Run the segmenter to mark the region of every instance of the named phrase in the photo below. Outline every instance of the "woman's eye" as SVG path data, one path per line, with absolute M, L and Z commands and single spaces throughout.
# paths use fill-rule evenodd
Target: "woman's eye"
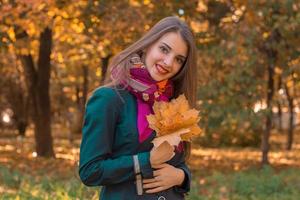
M 181 58 L 178 58 L 176 59 L 179 64 L 182 65 L 184 62 L 185 61 Z
M 168 53 L 168 49 L 166 47 L 162 46 L 160 46 L 160 50 L 164 53 Z

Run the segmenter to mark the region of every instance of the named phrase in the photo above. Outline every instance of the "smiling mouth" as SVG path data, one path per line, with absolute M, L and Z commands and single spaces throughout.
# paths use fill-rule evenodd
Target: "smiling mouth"
M 158 72 L 162 74 L 167 74 L 169 71 L 160 65 L 159 64 L 155 64 L 155 66 Z

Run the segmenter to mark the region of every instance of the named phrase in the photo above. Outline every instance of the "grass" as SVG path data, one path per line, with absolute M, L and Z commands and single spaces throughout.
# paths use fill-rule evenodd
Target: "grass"
M 276 171 L 269 166 L 260 170 L 255 169 L 225 174 L 217 171 L 208 176 L 204 177 L 195 176 L 192 185 L 192 189 L 186 200 L 295 200 L 299 199 L 300 193 L 300 169 L 283 169 Z M 13 171 L 3 166 L 0 166 L 0 188 L 1 200 L 11 199 L 32 200 L 42 200 L 53 199 L 57 200 L 90 199 L 98 199 L 99 188 L 89 188 L 80 183 L 79 179 L 72 175 L 68 178 L 64 178 L 43 176 L 30 176 L 18 171 Z
M 298 200 L 300 196 L 300 134 L 295 134 L 295 139 L 294 146 L 292 151 L 285 151 L 283 146 L 276 146 L 269 154 L 270 162 L 273 168 L 267 167 L 259 170 L 261 153 L 259 149 L 247 148 L 222 148 L 216 149 L 199 147 L 195 146 L 192 152 L 192 156 L 189 162 L 190 167 L 193 172 L 192 189 L 186 199 L 189 200 Z M 25 137 L 21 141 L 12 136 L 10 137 L 0 138 L 0 200 L 8 199 L 25 200 L 81 200 L 89 199 L 94 200 L 99 198 L 99 187 L 90 188 L 83 185 L 76 174 L 79 155 L 79 139 L 72 143 L 65 139 L 60 137 L 54 143 L 56 158 L 47 159 L 33 156 L 34 146 L 34 141 L 33 136 Z M 285 135 L 273 134 L 272 145 L 285 141 Z
M 210 176 L 204 178 L 199 181 L 193 181 L 192 185 L 193 189 L 189 196 L 189 200 L 227 200 L 298 200 L 300 196 L 300 169 L 282 169 L 279 171 L 275 171 L 270 167 L 266 167 L 260 170 L 258 169 L 254 169 L 238 172 L 233 172 L 229 174 L 223 174 L 219 172 L 215 172 Z
M 37 176 L 29 176 L 20 172 L 16 171 L 12 171 L 5 167 L 0 167 L 0 200 L 9 200 L 13 199 L 20 200 L 68 200 L 74 200 L 89 199 L 94 200 L 98 199 L 99 187 L 90 188 L 86 187 L 82 184 L 81 184 L 79 179 L 74 176 L 71 176 L 67 179 L 60 179 L 59 177 Z M 45 174 L 48 172 L 44 172 Z

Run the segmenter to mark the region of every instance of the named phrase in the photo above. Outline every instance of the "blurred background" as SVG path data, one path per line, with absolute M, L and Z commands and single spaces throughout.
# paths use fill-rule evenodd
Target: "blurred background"
M 189 163 L 193 173 L 192 189 L 186 199 L 299 199 L 300 192 L 300 0 L 255 0 L 251 1 L 233 0 L 109 0 L 1 0 L 0 5 L 0 181 L 0 199 L 98 199 L 99 188 L 88 188 L 81 184 L 77 174 L 82 121 L 85 104 L 89 94 L 97 87 L 102 85 L 108 64 L 113 56 L 141 37 L 148 29 L 163 17 L 175 15 L 186 21 L 194 32 L 198 49 L 198 108 L 201 114 L 200 126 L 203 130 L 202 135 L 193 141 L 192 154 Z

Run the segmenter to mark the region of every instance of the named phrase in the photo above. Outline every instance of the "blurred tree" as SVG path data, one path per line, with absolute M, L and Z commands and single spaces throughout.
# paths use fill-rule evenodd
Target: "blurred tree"
M 1 86 L 0 92 L 3 99 L 2 103 L 8 105 L 13 112 L 13 122 L 16 127 L 18 131 L 20 136 L 25 136 L 26 129 L 28 125 L 28 114 L 29 102 L 28 93 L 24 85 L 24 77 L 21 72 L 20 63 L 18 59 L 12 54 L 8 54 L 8 52 L 3 48 L 0 55 L 1 59 L 0 64 L 2 66 L 0 70 L 1 78 L 0 84 Z
M 51 126 L 51 116 L 49 91 L 50 71 L 50 59 L 52 43 L 52 30 L 49 26 L 52 21 L 52 17 L 47 17 L 47 13 L 43 14 L 38 14 L 45 9 L 48 9 L 46 1 L 6 1 L 1 3 L 1 20 L 3 25 L 1 32 L 6 33 L 1 41 L 8 46 L 11 52 L 18 56 L 23 66 L 27 84 L 32 110 L 32 117 L 35 127 L 36 152 L 39 156 L 52 157 L 54 154 L 52 145 Z M 35 59 L 37 60 L 35 64 Z
M 283 111 L 289 105 L 290 113 L 294 113 L 294 109 L 299 99 L 299 34 L 299 3 L 291 0 L 283 2 L 274 0 L 270 1 L 254 1 L 248 2 L 236 0 L 195 0 L 187 1 L 169 0 L 165 1 L 151 0 L 108 1 L 104 0 L 76 0 L 67 1 L 61 0 L 39 0 L 35 1 L 21 0 L 8 1 L 1 1 L 0 28 L 0 41 L 1 49 L 5 49 L 11 54 L 17 55 L 16 59 L 22 61 L 29 83 L 31 102 L 42 102 L 34 104 L 32 113 L 40 113 L 40 109 L 46 109 L 42 113 L 50 113 L 45 115 L 35 114 L 37 121 L 42 118 L 50 124 L 53 115 L 53 123 L 70 124 L 72 133 L 80 131 L 85 102 L 88 97 L 88 93 L 97 87 L 103 85 L 104 78 L 109 71 L 107 67 L 112 57 L 138 39 L 155 23 L 162 18 L 171 15 L 177 15 L 188 23 L 194 31 L 199 52 L 199 100 L 202 117 L 201 123 L 205 130 L 202 140 L 207 144 L 214 146 L 225 145 L 258 145 L 262 140 L 263 157 L 264 163 L 267 163 L 268 143 L 272 120 L 272 111 L 275 102 L 279 102 Z M 293 126 L 290 127 L 288 143 L 292 144 Z M 256 107 L 260 105 L 268 104 L 268 109 Z M 290 116 L 290 123 L 295 120 Z M 3 67 L 8 70 L 9 65 Z M 283 88 L 286 95 L 282 95 Z
M 258 1 L 248 2 L 235 0 L 237 1 L 199 1 L 199 11 L 203 17 L 202 22 L 208 24 L 206 30 L 200 29 L 197 34 L 201 53 L 200 60 L 201 70 L 199 94 L 203 119 L 201 121 L 206 131 L 206 143 L 217 144 L 229 144 L 235 143 L 244 145 L 249 143 L 258 144 L 258 137 L 263 130 L 262 139 L 262 164 L 268 163 L 269 137 L 272 124 L 272 110 L 274 106 L 273 101 L 278 95 L 274 96 L 275 88 L 276 77 L 282 77 L 283 85 L 290 75 L 291 68 L 299 67 L 299 30 L 299 3 L 292 1 Z M 268 108 L 253 112 L 259 102 L 265 103 Z M 222 18 L 218 20 L 213 15 L 214 9 L 223 11 L 215 15 Z M 265 126 L 260 122 L 265 117 Z M 294 67 L 289 64 L 294 61 Z M 210 13 L 208 17 L 206 12 Z M 291 86 L 296 84 L 288 84 Z
M 261 23 L 252 23 L 252 26 L 257 26 L 257 31 L 261 36 L 257 38 L 256 43 L 260 51 L 265 55 L 268 73 L 267 90 L 267 110 L 265 130 L 262 139 L 262 152 L 263 150 L 262 160 L 263 164 L 268 163 L 267 153 L 268 155 L 269 146 L 268 142 L 272 123 L 272 111 L 274 106 L 273 102 L 273 98 L 278 96 L 274 96 L 274 82 L 280 80 L 275 80 L 276 77 L 283 78 L 283 84 L 286 85 L 286 77 L 293 75 L 293 70 L 289 64 L 291 61 L 299 58 L 300 54 L 299 43 L 300 45 L 299 32 L 300 28 L 299 17 L 299 2 L 289 1 L 282 2 L 274 0 L 275 1 L 257 2 L 247 6 L 254 9 L 248 11 L 252 16 L 256 16 L 256 20 Z M 293 116 L 294 110 L 293 101 L 287 89 L 286 92 L 290 110 L 290 127 L 288 133 L 288 146 L 291 147 L 293 131 Z M 281 76 L 274 76 L 277 74 Z
M 203 17 L 202 26 L 197 33 L 200 52 L 199 56 L 200 60 L 200 72 L 199 95 L 202 118 L 201 122 L 205 128 L 204 142 L 213 146 L 233 144 L 240 145 L 257 145 L 259 138 L 258 134 L 261 130 L 260 121 L 261 117 L 260 113 L 255 113 L 253 110 L 254 104 L 261 99 L 260 92 L 261 88 L 259 79 L 263 74 L 260 68 L 261 66 L 257 59 L 257 50 L 250 45 L 253 45 L 249 39 L 243 36 L 247 34 L 250 35 L 251 31 L 248 27 L 244 26 L 242 20 L 246 10 L 245 6 L 241 5 L 237 5 L 230 2 L 224 2 L 216 1 L 213 3 L 203 3 L 199 5 L 199 9 Z M 211 22 L 211 16 L 206 19 L 206 12 L 215 13 L 221 8 L 224 10 L 222 15 L 216 15 L 220 18 Z M 223 4 L 217 6 L 215 4 Z M 217 8 L 216 12 L 213 8 Z
M 35 64 L 33 58 L 31 54 L 26 55 L 18 54 L 22 62 L 25 72 L 28 84 L 28 89 L 32 104 L 33 112 L 32 118 L 34 122 L 35 126 L 36 152 L 40 156 L 50 157 L 54 156 L 52 144 L 51 127 L 51 114 L 49 90 L 50 85 L 50 58 L 52 43 L 52 30 L 47 27 L 40 34 L 39 44 L 40 44 L 37 64 Z M 29 39 L 27 33 L 23 30 L 19 30 L 15 29 L 16 35 L 16 41 Z

